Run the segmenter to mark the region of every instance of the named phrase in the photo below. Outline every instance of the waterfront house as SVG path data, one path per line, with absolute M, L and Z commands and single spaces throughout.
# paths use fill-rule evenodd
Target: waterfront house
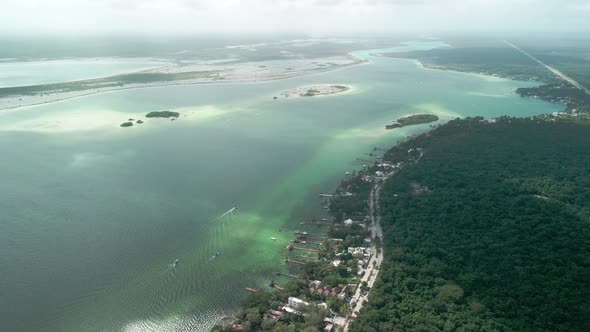
M 298 298 L 293 297 L 289 297 L 288 300 L 288 306 L 296 310 L 299 310 L 308 306 L 309 306 L 309 303 Z

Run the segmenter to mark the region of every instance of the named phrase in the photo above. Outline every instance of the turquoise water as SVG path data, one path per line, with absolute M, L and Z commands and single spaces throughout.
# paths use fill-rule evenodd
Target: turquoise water
M 143 58 L 97 58 L 93 59 L 70 59 L 38 61 L 16 62 L 0 62 L 0 88 L 5 87 L 24 86 L 65 82 L 72 81 L 104 77 L 123 73 L 132 72 L 165 66 L 166 62 Z
M 316 194 L 333 190 L 345 172 L 361 167 L 355 160 L 376 146 L 387 147 L 410 134 L 428 130 L 428 124 L 386 131 L 383 126 L 395 119 L 412 113 L 429 112 L 438 114 L 443 121 L 460 116 L 526 116 L 557 111 L 562 107 L 540 101 L 521 99 L 512 92 L 518 87 L 533 85 L 469 74 L 428 70 L 413 61 L 370 57 L 368 52 L 359 52 L 369 63 L 315 75 L 265 83 L 176 86 L 112 92 L 57 103 L 0 113 L 0 149 L 4 158 L 0 166 L 0 262 L 2 290 L 0 330 L 111 331 L 206 331 L 218 319 L 235 313 L 246 294 L 243 287 L 263 287 L 277 270 L 283 270 L 284 247 L 302 219 L 323 215 Z M 351 85 L 351 92 L 333 96 L 273 100 L 281 91 L 299 86 L 326 83 Z M 183 115 L 178 121 L 151 120 L 143 126 L 119 129 L 118 124 L 132 115 L 162 109 L 180 111 Z M 60 121 L 86 114 L 89 127 L 46 129 L 35 120 Z M 423 49 L 441 44 L 415 43 L 404 48 Z M 216 218 L 236 204 L 237 212 L 223 219 Z M 94 128 L 92 124 L 109 120 L 114 116 L 112 126 Z M 170 264 L 178 257 L 182 261 L 175 267 Z

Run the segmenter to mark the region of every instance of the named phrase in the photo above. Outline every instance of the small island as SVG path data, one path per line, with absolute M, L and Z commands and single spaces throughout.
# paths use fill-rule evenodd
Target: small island
M 400 128 L 406 126 L 433 122 L 439 120 L 438 116 L 431 114 L 417 114 L 413 115 L 398 119 L 397 122 L 389 125 L 386 125 L 386 129 L 391 129 Z
M 120 127 L 129 127 L 133 126 L 133 123 L 131 122 L 125 122 L 121 124 L 120 123 Z
M 350 87 L 341 85 L 314 85 L 316 86 L 300 87 L 285 91 L 280 94 L 282 98 L 299 97 L 310 97 L 322 95 L 330 95 L 345 92 L 351 89 Z
M 180 114 L 178 112 L 168 111 L 154 111 L 146 114 L 146 117 L 149 118 L 172 118 L 170 117 L 178 118 Z

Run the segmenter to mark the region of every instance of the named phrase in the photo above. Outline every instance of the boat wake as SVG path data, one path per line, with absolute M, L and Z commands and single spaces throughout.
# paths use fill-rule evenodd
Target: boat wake
M 218 217 L 216 220 L 219 220 L 229 215 L 231 215 L 237 210 L 237 206 L 235 206 L 233 207 Z

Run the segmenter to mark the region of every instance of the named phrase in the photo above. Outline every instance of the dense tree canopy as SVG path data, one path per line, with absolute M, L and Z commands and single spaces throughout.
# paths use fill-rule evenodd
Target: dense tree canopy
M 407 142 L 385 156 L 392 159 L 403 160 L 403 152 L 413 147 L 422 147 L 425 153 L 419 163 L 407 166 L 383 186 L 381 198 L 381 210 L 383 217 L 385 257 L 377 282 L 371 292 L 368 305 L 350 328 L 355 331 L 590 331 L 590 200 L 590 126 L 575 123 L 534 119 L 501 119 L 495 124 L 476 118 L 464 120 L 456 120 Z M 416 184 L 429 187 L 427 191 L 417 193 L 414 189 Z

